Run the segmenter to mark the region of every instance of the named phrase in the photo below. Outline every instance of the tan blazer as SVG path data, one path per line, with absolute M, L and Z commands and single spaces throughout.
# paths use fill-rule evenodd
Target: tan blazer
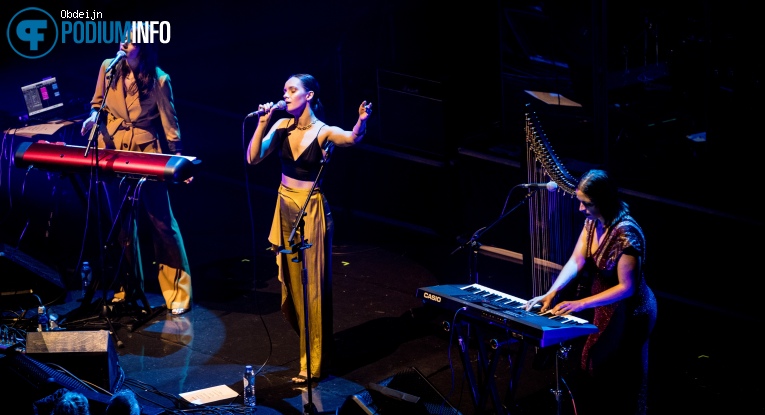
M 97 85 L 91 104 L 92 109 L 99 109 L 106 95 L 105 113 L 106 121 L 99 126 L 99 148 L 156 153 L 162 152 L 159 142 L 156 119 L 160 119 L 170 154 L 176 154 L 182 151 L 180 132 L 173 97 L 170 81 L 170 76 L 157 67 L 157 85 L 149 96 L 142 101 L 138 99 L 138 95 L 127 95 L 122 78 L 116 82 L 116 88 L 109 88 L 107 94 L 106 87 L 105 71 L 112 59 L 105 59 L 100 67 Z

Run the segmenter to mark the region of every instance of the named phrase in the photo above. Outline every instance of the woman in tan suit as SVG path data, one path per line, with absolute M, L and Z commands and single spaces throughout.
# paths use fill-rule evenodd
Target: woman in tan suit
M 171 88 L 170 76 L 157 66 L 156 46 L 150 43 L 135 44 L 130 41 L 129 31 L 125 41 L 120 44 L 120 49 L 126 56 L 106 73 L 113 59 L 104 59 L 100 68 L 95 91 L 91 104 L 91 115 L 83 122 L 81 134 L 88 134 L 95 124 L 99 110 L 103 110 L 98 127 L 98 148 L 149 153 L 167 153 L 180 155 L 182 150 L 180 131 Z M 155 262 L 158 266 L 159 285 L 168 309 L 174 315 L 183 314 L 191 309 L 192 291 L 189 265 L 180 231 L 171 209 L 168 192 L 163 182 L 148 181 L 141 186 L 139 203 L 152 226 Z M 143 291 L 143 274 L 138 237 L 137 221 L 133 220 L 130 232 L 122 232 L 120 238 L 121 246 L 133 248 L 125 250 Z M 117 290 L 112 301 L 123 301 L 134 293 Z

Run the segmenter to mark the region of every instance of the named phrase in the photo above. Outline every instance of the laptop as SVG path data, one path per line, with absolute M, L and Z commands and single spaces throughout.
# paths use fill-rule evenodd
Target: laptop
M 20 87 L 25 102 L 28 120 L 34 123 L 52 123 L 65 121 L 64 116 L 64 100 L 56 77 L 48 77 L 41 81 Z

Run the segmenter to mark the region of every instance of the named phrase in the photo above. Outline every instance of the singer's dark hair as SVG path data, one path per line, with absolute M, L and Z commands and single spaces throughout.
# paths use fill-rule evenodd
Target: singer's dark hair
M 320 87 L 318 81 L 312 75 L 304 73 L 292 74 L 288 79 L 293 77 L 299 79 L 306 91 L 313 91 L 314 95 L 312 99 L 310 104 L 312 109 L 314 113 L 318 118 L 323 119 L 324 115 L 324 110 L 323 105 L 319 97 L 320 93 Z
M 628 204 L 621 199 L 618 192 L 618 188 L 616 184 L 605 170 L 593 169 L 586 172 L 580 179 L 577 189 L 586 195 L 598 208 L 606 223 L 603 225 L 610 226 L 618 218 L 629 213 L 629 209 Z
M 144 99 L 149 95 L 156 85 L 157 81 L 158 57 L 157 44 L 149 42 L 147 43 L 133 43 L 138 49 L 138 57 L 139 63 L 138 68 L 134 71 L 135 81 L 132 92 L 136 90 L 139 94 L 139 99 Z M 124 59 L 114 68 L 117 75 L 111 85 L 113 89 L 116 88 L 116 82 L 128 75 L 130 71 L 127 61 Z M 125 40 L 128 41 L 132 29 L 128 29 Z

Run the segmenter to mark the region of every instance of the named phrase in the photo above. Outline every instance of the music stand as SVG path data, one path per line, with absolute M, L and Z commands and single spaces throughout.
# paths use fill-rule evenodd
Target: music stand
M 287 243 L 290 245 L 290 249 L 284 248 L 278 251 L 283 254 L 297 253 L 297 258 L 292 261 L 302 263 L 301 274 L 301 279 L 303 291 L 303 301 L 305 344 L 307 373 L 306 378 L 308 401 L 304 406 L 304 414 L 309 415 L 314 415 L 322 413 L 335 413 L 333 412 L 317 412 L 317 409 L 313 403 L 312 394 L 312 383 L 311 356 L 309 318 L 308 293 L 308 276 L 303 251 L 312 246 L 304 237 L 304 217 L 306 213 L 307 206 L 317 186 L 321 181 L 324 169 L 330 158 L 334 146 L 331 142 L 327 141 L 324 148 L 326 155 L 323 159 L 316 178 L 302 207 L 296 217 Z M 294 244 L 294 237 L 299 227 L 300 229 L 300 243 Z

